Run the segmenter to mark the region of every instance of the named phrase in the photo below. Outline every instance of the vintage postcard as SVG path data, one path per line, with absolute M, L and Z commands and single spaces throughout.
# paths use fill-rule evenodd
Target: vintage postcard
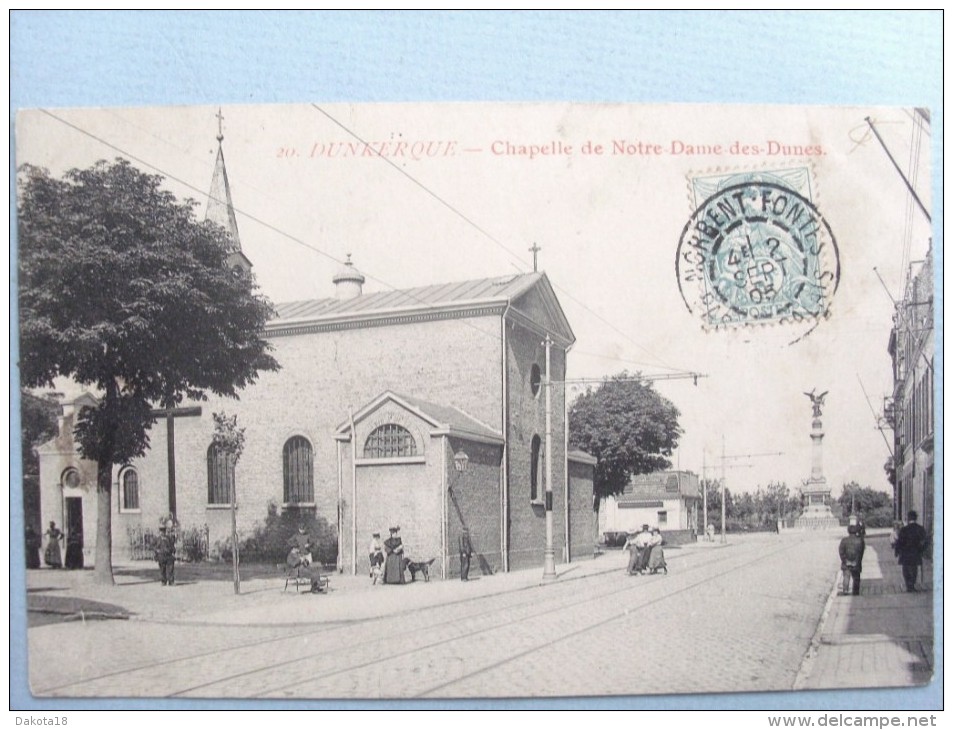
M 25 536 L 12 557 L 26 566 L 28 679 L 35 698 L 423 699 L 624 696 L 921 686 L 934 672 L 933 541 L 942 520 L 934 505 L 934 257 L 928 108 L 690 105 L 456 103 L 23 110 L 16 117 L 18 290 Z

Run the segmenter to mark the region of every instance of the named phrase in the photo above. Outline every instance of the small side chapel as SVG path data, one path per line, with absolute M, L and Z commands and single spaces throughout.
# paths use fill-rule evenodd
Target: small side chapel
M 338 569 L 355 575 L 369 572 L 367 547 L 371 534 L 399 524 L 408 558 L 434 561 L 430 575 L 447 578 L 459 575 L 458 539 L 468 529 L 474 552 L 472 571 L 490 573 L 544 565 L 547 457 L 552 459 L 552 501 L 556 562 L 591 558 L 595 539 L 592 487 L 595 459 L 581 452 L 568 450 L 565 391 L 566 357 L 575 337 L 546 274 L 537 272 L 438 284 L 397 291 L 363 292 L 365 278 L 349 259 L 333 279 L 333 297 L 279 304 L 265 331 L 282 370 L 264 374 L 236 400 L 213 399 L 181 409 L 181 417 L 160 418 L 150 432 L 150 451 L 143 457 L 113 470 L 112 517 L 114 560 L 131 559 L 126 533 L 132 528 L 155 528 L 161 515 L 173 513 L 181 528 L 208 527 L 209 541 L 226 540 L 231 530 L 230 503 L 235 489 L 239 532 L 247 532 L 266 518 L 269 502 L 284 511 L 321 516 L 338 529 Z M 85 534 L 85 564 L 93 563 L 96 528 L 96 464 L 82 461 L 71 438 L 75 416 L 96 397 L 87 393 L 63 407 L 58 436 L 40 448 L 40 519 Z M 221 133 L 206 217 L 228 230 L 233 246 L 230 265 L 252 266 L 242 250 L 224 162 Z M 213 412 L 235 413 L 246 432 L 245 453 L 232 471 L 212 446 Z M 551 380 L 552 455 L 546 455 L 546 369 Z

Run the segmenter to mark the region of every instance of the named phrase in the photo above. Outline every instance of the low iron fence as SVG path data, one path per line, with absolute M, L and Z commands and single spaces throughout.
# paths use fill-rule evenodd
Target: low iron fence
M 199 527 L 179 528 L 176 532 L 176 559 L 181 561 L 196 562 L 207 560 L 209 556 L 209 528 L 207 524 Z M 159 534 L 157 530 L 130 525 L 127 529 L 127 536 L 132 560 L 155 560 L 155 550 Z

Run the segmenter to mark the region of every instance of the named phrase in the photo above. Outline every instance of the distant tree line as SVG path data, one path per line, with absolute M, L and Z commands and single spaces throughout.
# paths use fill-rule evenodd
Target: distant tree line
M 759 486 L 753 494 L 749 492 L 733 494 L 730 489 L 725 489 L 725 507 L 727 528 L 729 532 L 767 530 L 774 530 L 778 519 L 786 520 L 798 517 L 802 509 L 801 494 L 793 492 L 782 482 L 771 482 L 765 489 Z M 842 495 L 831 505 L 833 516 L 845 519 L 852 514 L 858 514 L 868 527 L 884 527 L 893 524 L 893 498 L 889 493 L 876 491 L 869 487 L 861 487 L 855 480 L 843 485 Z M 707 493 L 708 522 L 720 529 L 721 513 L 721 491 L 720 479 L 703 479 L 700 484 Z

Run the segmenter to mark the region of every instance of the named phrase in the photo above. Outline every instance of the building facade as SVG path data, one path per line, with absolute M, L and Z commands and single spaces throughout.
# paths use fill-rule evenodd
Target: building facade
M 151 429 L 148 455 L 114 470 L 112 501 L 113 548 L 118 558 L 130 557 L 126 536 L 153 527 L 172 510 L 180 527 L 206 529 L 212 545 L 231 535 L 231 493 L 237 494 L 239 533 L 248 533 L 274 509 L 321 517 L 337 528 L 339 568 L 348 572 L 366 573 L 369 535 L 400 524 L 408 558 L 437 561 L 434 573 L 448 577 L 460 569 L 456 546 L 464 528 L 469 530 L 476 565 L 486 573 L 542 565 L 545 546 L 545 492 L 551 487 L 557 560 L 592 556 L 592 462 L 585 454 L 566 455 L 565 386 L 567 352 L 575 338 L 546 274 L 534 272 L 375 293 L 363 292 L 364 277 L 349 260 L 333 279 L 334 297 L 281 304 L 264 332 L 282 369 L 264 374 L 236 400 L 215 399 L 191 405 L 191 413 L 174 419 L 175 493 L 169 490 L 169 431 L 162 419 Z M 96 465 L 81 461 L 70 436 L 77 410 L 96 401 L 86 394 L 80 401 L 65 406 L 60 435 L 40 450 L 41 518 L 73 526 L 89 538 L 95 536 Z M 220 149 L 213 182 L 209 216 L 228 230 L 235 245 L 230 265 L 251 265 L 241 251 Z M 212 444 L 213 412 L 233 414 L 246 430 L 245 452 L 233 470 Z M 552 421 L 552 454 L 545 454 L 547 399 Z M 552 485 L 545 485 L 546 459 L 552 459 Z M 93 559 L 93 544 L 85 540 L 86 560 Z
M 934 523 L 934 472 L 935 454 L 934 431 L 935 418 L 934 407 L 934 273 L 931 247 L 915 274 L 911 271 L 902 299 L 897 303 L 888 348 L 892 360 L 894 389 L 885 406 L 885 419 L 894 431 L 893 467 L 895 515 L 899 519 L 905 519 L 907 511 L 914 510 L 918 512 L 921 524 L 932 534 Z
M 659 528 L 663 533 L 684 532 L 697 535 L 702 497 L 697 474 L 685 471 L 666 471 L 634 476 L 621 494 L 605 498 L 599 510 L 599 534 L 609 533 L 634 532 L 644 524 Z

